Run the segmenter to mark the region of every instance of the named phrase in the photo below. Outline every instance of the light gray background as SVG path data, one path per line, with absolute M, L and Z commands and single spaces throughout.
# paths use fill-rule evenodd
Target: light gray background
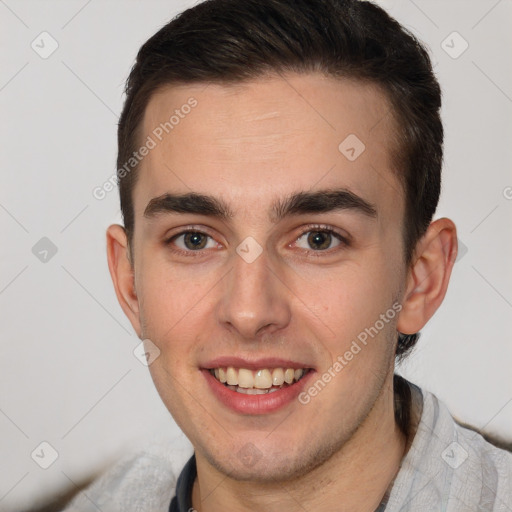
M 186 1 L 30 1 L 0 0 L 2 54 L 0 68 L 1 142 L 2 185 L 0 189 L 1 261 L 0 286 L 1 335 L 0 382 L 0 511 L 17 510 L 29 506 L 103 468 L 122 453 L 154 437 L 155 431 L 178 435 L 177 428 L 158 397 L 147 370 L 131 353 L 139 342 L 115 299 L 106 263 L 105 230 L 110 223 L 120 221 L 117 189 L 100 202 L 91 193 L 115 172 L 117 118 L 122 105 L 124 82 L 140 45 L 175 14 L 194 2 Z M 460 419 L 512 439 L 512 269 L 512 144 L 511 1 L 388 0 L 380 3 L 429 45 L 443 90 L 446 143 L 443 196 L 436 217 L 448 216 L 457 223 L 462 250 L 444 305 L 425 329 L 417 351 L 401 369 L 406 376 L 437 394 Z M 58 459 L 44 471 L 30 455 L 45 440 L 58 451 Z M 58 42 L 58 49 L 45 60 L 30 45 L 45 30 Z M 42 263 L 31 250 L 42 237 L 48 237 L 57 248 L 57 254 Z M 182 435 L 177 442 L 177 457 L 186 457 L 189 449 Z M 465 42 L 452 32 L 457 31 L 470 47 L 456 59 Z

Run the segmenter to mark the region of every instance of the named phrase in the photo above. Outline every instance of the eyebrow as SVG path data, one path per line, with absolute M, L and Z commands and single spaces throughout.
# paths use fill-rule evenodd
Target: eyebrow
M 371 218 L 377 217 L 377 211 L 374 205 L 347 189 L 329 189 L 312 192 L 300 192 L 292 194 L 286 198 L 277 200 L 271 207 L 269 218 L 274 224 L 286 217 L 311 213 L 323 213 L 340 210 L 348 210 L 357 212 Z M 178 214 L 192 214 L 209 216 L 227 221 L 234 216 L 233 212 L 222 199 L 207 195 L 192 192 L 184 194 L 175 194 L 167 193 L 150 200 L 144 211 L 144 217 L 151 218 L 163 213 Z

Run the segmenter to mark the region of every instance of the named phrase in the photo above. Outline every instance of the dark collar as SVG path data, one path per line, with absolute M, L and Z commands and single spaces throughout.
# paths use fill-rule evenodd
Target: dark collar
M 192 504 L 192 490 L 197 474 L 195 454 L 188 461 L 181 472 L 176 484 L 176 494 L 172 499 L 170 505 L 169 512 L 188 512 L 193 509 Z

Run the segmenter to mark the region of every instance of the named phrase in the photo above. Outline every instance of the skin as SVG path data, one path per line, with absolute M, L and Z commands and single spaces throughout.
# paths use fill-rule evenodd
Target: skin
M 109 267 L 120 304 L 141 339 L 150 339 L 162 351 L 149 369 L 162 400 L 194 446 L 199 474 L 193 489 L 193 507 L 199 511 L 361 510 L 374 511 L 396 474 L 405 450 L 405 440 L 394 421 L 392 384 L 396 332 L 417 333 L 432 316 L 444 298 L 457 250 L 455 225 L 448 219 L 435 220 L 417 246 L 412 263 L 406 267 L 403 258 L 404 195 L 392 166 L 390 140 L 395 128 L 386 97 L 375 86 L 313 74 L 291 74 L 284 76 L 271 76 L 236 85 L 195 84 L 166 87 L 153 96 L 147 108 L 142 128 L 143 139 L 192 95 L 199 104 L 143 159 L 134 191 L 135 223 L 131 258 L 124 228 L 110 225 L 107 234 Z M 199 368 L 216 356 L 235 355 L 251 359 L 269 356 L 304 362 L 321 376 L 363 330 L 374 324 L 396 302 L 403 308 L 306 406 L 296 401 L 275 412 L 263 415 L 243 415 L 226 408 L 213 396 Z M 342 188 L 352 191 L 375 207 L 377 214 L 373 217 L 348 209 L 288 216 L 274 223 L 269 213 L 273 202 L 297 192 Z M 143 213 L 150 200 L 166 193 L 187 193 L 192 191 L 221 198 L 234 213 L 226 221 L 204 215 L 162 213 L 147 219 Z M 349 246 L 327 236 L 327 249 L 319 250 L 307 237 L 318 223 L 351 237 Z M 207 248 L 193 251 L 181 236 L 170 245 L 164 242 L 191 226 L 209 236 Z M 350 134 L 356 134 L 367 148 L 355 161 L 349 161 L 337 147 Z M 248 264 L 235 250 L 250 235 L 263 248 L 260 257 Z M 237 453 L 250 443 L 257 449 L 258 461 L 248 467 Z M 171 250 L 188 250 L 189 257 Z

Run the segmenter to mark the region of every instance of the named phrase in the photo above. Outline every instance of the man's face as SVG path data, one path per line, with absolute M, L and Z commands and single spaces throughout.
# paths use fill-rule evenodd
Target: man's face
M 293 477 L 329 459 L 371 416 L 377 423 L 389 401 L 397 317 L 391 307 L 401 297 L 405 280 L 402 233 L 404 202 L 401 188 L 392 170 L 389 147 L 393 129 L 388 102 L 377 88 L 357 82 L 339 81 L 318 75 L 287 75 L 226 86 L 207 84 L 168 87 L 152 97 L 145 114 L 141 142 L 151 135 L 158 143 L 142 161 L 134 191 L 135 227 L 133 242 L 135 285 L 138 301 L 141 336 L 155 343 L 162 352 L 149 368 L 162 400 L 195 447 L 197 456 L 234 478 L 271 481 Z M 181 195 L 193 193 L 204 195 L 223 203 L 229 214 L 224 219 L 192 200 L 181 206 L 187 213 L 173 212 L 166 194 Z M 160 143 L 153 132 L 178 109 L 182 116 Z M 287 209 L 287 199 L 296 194 L 312 194 L 326 190 L 334 192 L 320 203 L 318 195 Z M 283 384 L 287 369 L 307 370 L 301 380 Z M 245 387 L 228 387 L 213 375 L 215 368 L 220 379 L 224 373 Z M 192 96 L 198 103 L 193 109 L 180 109 Z M 324 376 L 324 386 L 317 385 L 317 393 L 307 391 Z M 269 378 L 276 383 L 268 393 Z

